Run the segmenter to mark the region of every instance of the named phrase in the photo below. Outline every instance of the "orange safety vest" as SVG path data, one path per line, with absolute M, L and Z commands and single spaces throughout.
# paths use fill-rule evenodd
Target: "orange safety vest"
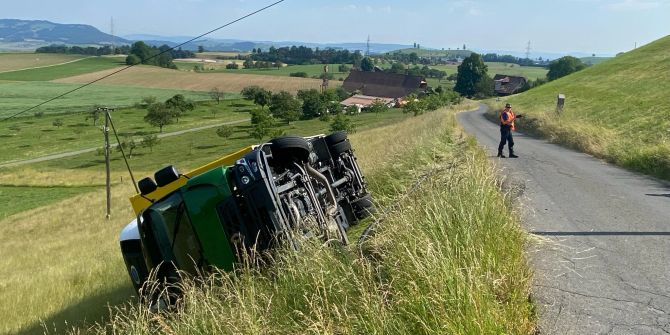
M 512 131 L 516 130 L 514 120 L 515 122 L 515 115 L 511 108 L 505 108 L 500 114 L 500 124 L 503 125 L 510 125 Z M 503 117 L 507 112 L 507 119 L 506 121 Z

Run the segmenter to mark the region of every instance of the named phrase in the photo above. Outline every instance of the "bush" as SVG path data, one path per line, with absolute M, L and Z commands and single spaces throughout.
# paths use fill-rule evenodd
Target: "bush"
M 290 77 L 294 77 L 307 78 L 308 76 L 309 75 L 305 72 L 294 72 L 289 74 Z
M 233 62 L 234 63 L 230 63 L 226 65 L 226 69 L 239 69 L 239 65 L 237 63 Z
M 342 114 L 337 114 L 334 118 L 332 124 L 331 122 L 330 130 L 334 132 L 337 131 L 346 131 L 347 133 L 351 133 L 355 132 L 355 125 L 353 121 L 348 117 Z

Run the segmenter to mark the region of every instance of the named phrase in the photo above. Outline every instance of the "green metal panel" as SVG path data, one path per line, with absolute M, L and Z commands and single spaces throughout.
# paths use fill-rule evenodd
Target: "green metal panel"
M 232 195 L 228 177 L 229 171 L 224 167 L 218 167 L 190 179 L 182 189 L 182 194 L 193 226 L 199 238 L 205 260 L 210 265 L 226 270 L 232 270 L 235 259 L 229 240 L 217 213 L 217 206 Z

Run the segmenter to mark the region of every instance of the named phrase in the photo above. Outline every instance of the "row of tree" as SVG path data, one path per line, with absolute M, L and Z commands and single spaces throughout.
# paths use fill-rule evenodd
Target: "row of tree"
M 352 52 L 345 49 L 333 49 L 329 48 L 323 49 L 318 48 L 314 49 L 304 46 L 292 46 L 290 47 L 279 47 L 281 48 L 270 47 L 268 51 L 263 51 L 259 48 L 249 56 L 253 61 L 281 62 L 293 65 L 320 64 L 339 64 L 343 63 L 352 64 L 358 66 L 363 58 L 362 54 L 358 51 Z
M 162 67 L 176 69 L 177 67 L 172 61 L 177 58 L 191 58 L 196 56 L 193 52 L 180 49 L 171 49 L 168 45 L 163 45 L 159 47 L 150 46 L 141 41 L 133 43 L 128 51 L 128 55 L 126 58 L 126 64 L 131 65 L 141 64 L 158 66 Z
M 118 54 L 126 54 L 130 51 L 130 46 L 124 45 L 112 48 L 111 46 L 93 47 L 70 46 L 53 44 L 51 45 L 37 48 L 35 52 L 38 53 L 71 54 L 87 55 L 96 56 Z

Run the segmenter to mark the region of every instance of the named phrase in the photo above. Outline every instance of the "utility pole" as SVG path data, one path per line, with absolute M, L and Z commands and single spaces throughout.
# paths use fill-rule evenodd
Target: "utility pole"
M 366 55 L 364 56 L 369 57 L 370 55 L 370 36 L 369 34 L 367 38 L 366 49 Z
M 110 162 L 110 153 L 109 130 L 110 117 L 109 113 L 112 109 L 105 107 L 97 108 L 97 111 L 105 113 L 105 122 L 103 130 L 104 136 L 104 149 L 106 172 L 106 218 L 109 220 L 111 217 L 111 185 Z
M 111 33 L 110 35 L 112 36 L 111 47 L 112 55 L 116 54 L 115 53 L 115 41 L 114 26 L 114 22 L 113 17 L 111 17 L 110 26 Z

